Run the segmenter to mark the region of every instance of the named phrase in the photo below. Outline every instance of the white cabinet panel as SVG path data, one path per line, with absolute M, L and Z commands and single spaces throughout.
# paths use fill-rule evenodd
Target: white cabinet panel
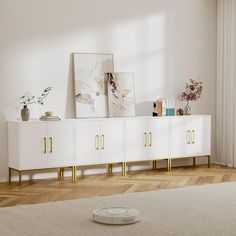
M 124 129 L 123 120 L 109 120 L 107 121 L 102 121 L 101 124 L 100 136 L 101 150 L 100 148 L 101 154 L 101 163 L 110 163 L 123 162 L 124 160 Z
M 43 168 L 47 168 L 47 149 L 46 145 L 47 139 L 47 124 L 45 123 L 29 123 L 24 124 L 21 124 L 20 129 L 20 148 L 21 152 L 20 157 L 20 169 L 22 170 L 26 170 Z
M 211 120 L 209 116 L 206 116 L 202 117 L 195 117 L 191 119 L 191 155 L 194 156 L 200 156 L 209 155 L 211 152 Z
M 154 160 L 160 159 L 169 158 L 169 119 L 167 118 L 155 118 L 149 120 L 149 158 L 152 159 L 156 159 Z
M 98 164 L 100 163 L 100 137 L 99 139 L 100 131 L 100 122 L 98 121 L 78 121 L 76 124 L 76 141 L 75 143 L 76 147 L 76 151 L 77 165 L 81 165 Z
M 126 121 L 125 130 L 125 139 L 126 157 L 126 161 L 138 161 L 147 160 L 148 158 L 148 147 L 147 149 L 148 143 L 148 120 L 146 119 L 131 119 L 133 120 L 128 120 Z
M 87 119 L 70 121 L 52 122 L 47 122 L 33 121 L 25 122 L 17 121 L 9 122 L 8 136 L 9 140 L 9 167 L 21 170 L 27 170 L 60 167 L 89 165 L 98 164 L 152 160 L 171 158 L 189 157 L 210 155 L 211 151 L 211 116 L 181 116 L 179 117 L 162 117 L 158 118 L 144 117 L 106 119 Z
M 50 122 L 52 123 L 48 123 L 48 136 L 47 140 L 48 144 L 48 167 L 72 166 L 75 164 L 74 161 L 74 128 L 72 123 L 68 122 Z
M 171 157 L 173 158 L 186 157 L 190 155 L 191 153 L 190 145 L 191 139 L 191 132 L 190 134 L 191 126 L 191 121 L 190 117 L 172 117 L 171 120 L 171 137 L 170 141 L 171 149 Z

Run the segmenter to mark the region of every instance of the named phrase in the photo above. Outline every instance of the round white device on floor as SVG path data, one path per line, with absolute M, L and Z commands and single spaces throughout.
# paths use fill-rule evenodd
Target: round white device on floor
M 93 221 L 100 222 L 98 223 L 111 224 L 117 225 L 122 224 L 130 224 L 138 222 L 140 219 L 139 217 L 140 213 L 139 211 L 133 208 L 117 207 L 105 207 L 107 208 L 102 208 L 98 209 L 93 212 Z

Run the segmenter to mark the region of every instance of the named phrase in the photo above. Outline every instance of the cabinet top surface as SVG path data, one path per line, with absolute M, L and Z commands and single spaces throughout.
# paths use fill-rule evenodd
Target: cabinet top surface
M 189 116 L 165 116 L 161 117 L 145 116 L 127 117 L 106 118 L 85 118 L 63 119 L 59 121 L 41 121 L 37 119 L 33 119 L 28 121 L 16 120 L 11 120 L 7 122 L 13 122 L 25 124 L 30 123 L 36 123 L 34 122 L 43 123 L 61 122 L 70 122 L 87 121 L 100 121 L 117 120 L 125 120 L 142 119 L 167 119 L 180 118 L 184 119 L 202 117 L 212 117 L 209 115 L 193 115 Z

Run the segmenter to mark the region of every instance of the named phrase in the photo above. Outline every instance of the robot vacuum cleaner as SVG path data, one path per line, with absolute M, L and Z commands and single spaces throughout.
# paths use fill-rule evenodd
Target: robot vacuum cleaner
M 117 207 L 104 207 L 106 208 L 101 208 L 94 211 L 93 214 L 93 221 L 105 224 L 121 225 L 128 224 L 132 224 L 138 222 L 140 219 L 139 214 L 140 216 L 140 212 L 137 210 L 133 208 Z

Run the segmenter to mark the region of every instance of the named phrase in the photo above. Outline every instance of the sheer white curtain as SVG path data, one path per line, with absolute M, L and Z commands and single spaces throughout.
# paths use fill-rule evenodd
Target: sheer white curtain
M 220 164 L 236 167 L 236 0 L 218 0 L 217 28 L 217 90 L 216 97 L 217 101 L 216 132 L 216 145 L 217 151 L 216 162 Z

